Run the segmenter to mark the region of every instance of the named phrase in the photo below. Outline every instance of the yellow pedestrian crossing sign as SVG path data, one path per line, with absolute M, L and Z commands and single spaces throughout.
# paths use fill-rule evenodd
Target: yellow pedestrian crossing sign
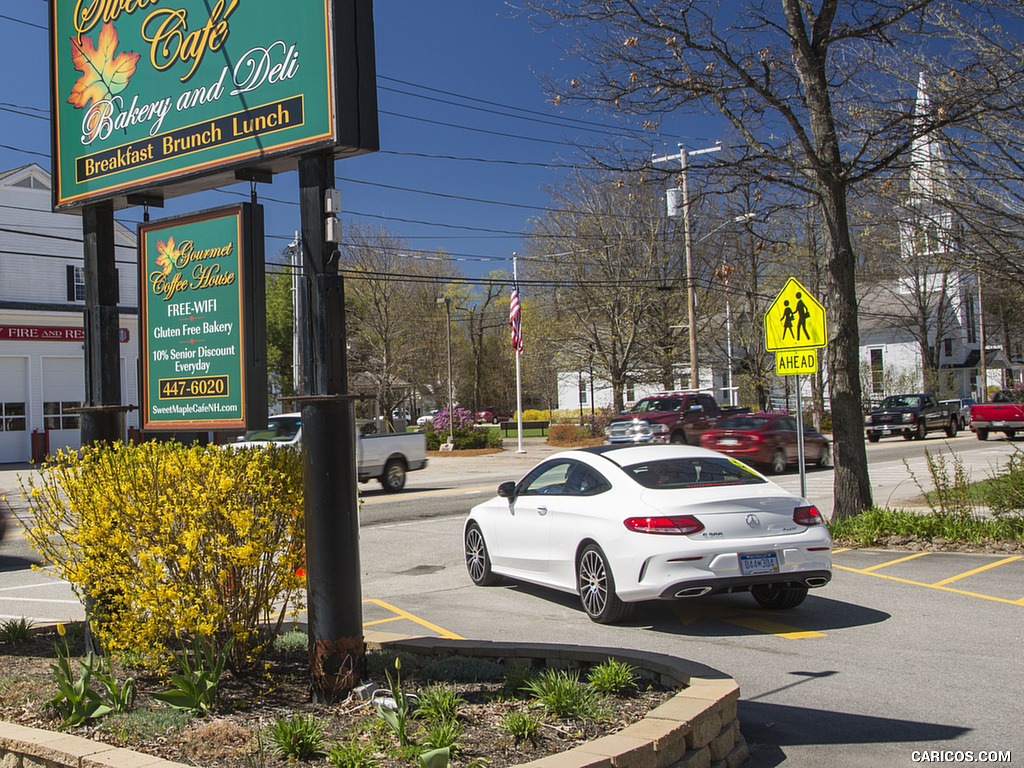
M 765 344 L 766 350 L 780 352 L 802 349 L 812 349 L 825 347 L 827 343 L 826 313 L 823 307 L 798 280 L 790 277 L 764 316 Z

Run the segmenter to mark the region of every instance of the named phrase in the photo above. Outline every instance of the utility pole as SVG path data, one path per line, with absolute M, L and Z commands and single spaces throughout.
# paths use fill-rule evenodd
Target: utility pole
M 692 267 L 691 234 L 689 208 L 688 157 L 722 150 L 721 144 L 688 152 L 680 143 L 678 154 L 652 158 L 652 162 L 656 164 L 679 159 L 682 194 L 682 214 L 684 229 L 684 247 L 687 290 L 688 328 L 691 375 L 690 374 L 690 389 L 697 389 L 699 385 L 696 333 L 696 322 L 695 307 L 696 299 Z M 679 214 L 670 207 L 668 211 L 668 218 L 676 218 Z M 670 204 L 673 199 L 669 197 Z
M 448 405 L 449 439 L 448 443 L 454 450 L 453 424 L 454 420 L 453 393 L 452 357 L 451 336 L 451 321 L 450 298 L 447 296 L 436 300 L 437 303 L 444 303 L 446 311 L 447 352 L 448 382 Z

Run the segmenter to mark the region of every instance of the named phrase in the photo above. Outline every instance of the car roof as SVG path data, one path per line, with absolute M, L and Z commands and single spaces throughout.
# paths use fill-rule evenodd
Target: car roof
M 722 456 L 718 452 L 694 446 L 674 445 L 603 445 L 576 449 L 557 454 L 557 456 L 571 456 L 585 454 L 602 457 L 610 461 L 619 467 L 624 467 L 649 461 L 677 458 L 716 457 Z

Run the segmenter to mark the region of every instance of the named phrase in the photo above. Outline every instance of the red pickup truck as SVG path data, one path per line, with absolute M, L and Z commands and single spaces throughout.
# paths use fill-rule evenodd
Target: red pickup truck
M 712 428 L 723 416 L 747 412 L 746 408 L 720 407 L 710 394 L 689 390 L 685 391 L 660 392 L 640 400 L 628 411 L 613 419 L 605 430 L 605 444 L 640 443 L 677 443 L 699 445 L 701 435 Z
M 1013 438 L 1017 431 L 1024 431 L 1024 386 L 1001 390 L 994 395 L 990 403 L 972 405 L 970 429 L 976 433 L 979 440 L 987 440 L 991 431 L 1001 431 L 1008 437 Z

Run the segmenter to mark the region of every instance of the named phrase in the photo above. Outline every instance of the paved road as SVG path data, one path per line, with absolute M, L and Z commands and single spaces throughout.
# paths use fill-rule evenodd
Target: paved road
M 900 553 L 866 550 L 835 553 L 835 581 L 792 612 L 764 612 L 746 595 L 726 595 L 687 603 L 646 605 L 624 626 L 604 627 L 588 621 L 574 597 L 515 583 L 489 589 L 474 588 L 465 575 L 461 551 L 461 518 L 467 508 L 491 493 L 499 481 L 516 478 L 553 449 L 529 440 L 525 456 L 510 451 L 486 457 L 436 457 L 427 471 L 411 474 L 408 491 L 395 497 L 378 492 L 375 482 L 365 486 L 360 547 L 364 623 L 379 629 L 501 640 L 569 642 L 638 648 L 678 655 L 727 672 L 741 683 L 741 725 L 751 747 L 753 768 L 783 765 L 799 768 L 914 765 L 914 751 L 991 751 L 1024 754 L 1021 641 L 1024 628 L 1024 560 L 1018 556 Z M 0 548 L 0 617 L 25 615 L 52 620 L 81 614 L 67 587 L 25 568 L 31 556 L 16 537 Z M 896 506 L 912 504 L 919 491 L 910 473 L 926 482 L 924 451 L 944 451 L 948 441 L 933 439 L 922 444 L 888 440 L 868 447 L 875 499 Z M 966 436 L 948 442 L 971 475 L 985 476 L 1014 449 L 1007 441 L 980 442 Z M 807 495 L 825 511 L 831 509 L 831 471 L 810 471 Z M 796 473 L 780 477 L 781 484 L 794 490 L 800 486 Z M 11 489 L 11 473 L 0 471 L 0 491 Z

